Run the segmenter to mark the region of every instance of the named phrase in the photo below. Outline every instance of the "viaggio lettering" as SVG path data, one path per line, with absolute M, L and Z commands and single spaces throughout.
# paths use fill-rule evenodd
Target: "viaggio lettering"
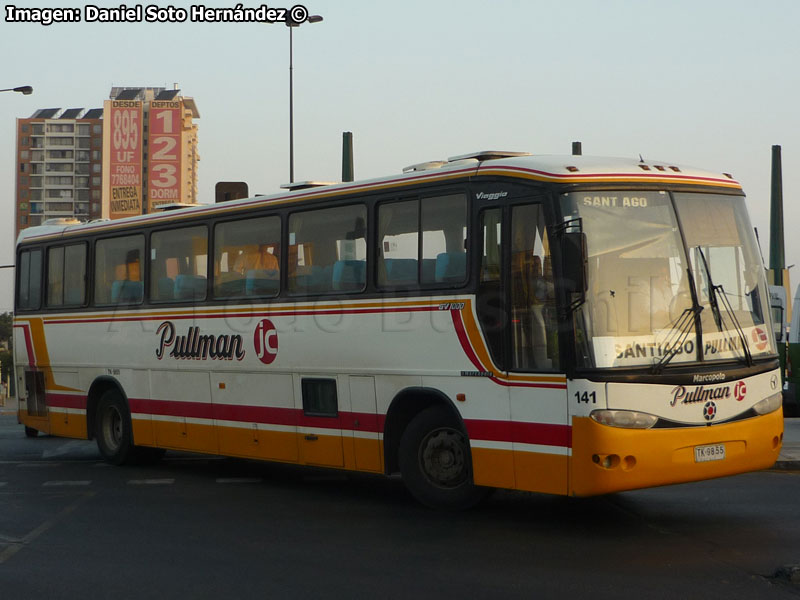
M 245 353 L 242 336 L 237 334 L 233 335 L 224 334 L 218 335 L 211 335 L 201 334 L 199 326 L 191 326 L 185 335 L 177 335 L 175 325 L 170 321 L 161 322 L 155 334 L 159 337 L 159 346 L 156 351 L 156 355 L 159 360 L 163 359 L 169 349 L 168 356 L 180 360 L 235 360 L 240 361 L 245 357 Z

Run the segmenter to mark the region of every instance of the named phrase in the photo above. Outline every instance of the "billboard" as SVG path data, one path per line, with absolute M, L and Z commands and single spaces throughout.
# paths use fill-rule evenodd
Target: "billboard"
M 105 101 L 104 128 L 104 146 L 111 151 L 105 156 L 103 173 L 104 187 L 104 201 L 108 203 L 108 211 L 103 211 L 112 219 L 142 214 L 142 121 L 143 107 L 141 101 L 125 100 Z
M 149 135 L 149 166 L 147 175 L 148 179 L 148 212 L 151 212 L 160 205 L 181 202 L 181 173 L 182 101 L 163 101 L 153 100 L 150 104 L 148 127 Z

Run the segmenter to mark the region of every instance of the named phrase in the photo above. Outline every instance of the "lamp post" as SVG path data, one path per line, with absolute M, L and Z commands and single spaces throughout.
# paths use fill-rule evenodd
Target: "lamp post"
M 290 183 L 294 183 L 294 154 L 293 131 L 293 40 L 292 29 L 298 27 L 302 24 L 287 18 L 285 23 L 289 30 L 289 175 Z M 321 22 L 324 18 L 319 15 L 309 15 L 304 22 L 313 23 Z
M 30 86 L 21 86 L 19 87 L 3 89 L 0 89 L 0 92 L 5 92 L 9 91 L 22 93 L 24 95 L 31 95 L 33 92 L 33 88 Z

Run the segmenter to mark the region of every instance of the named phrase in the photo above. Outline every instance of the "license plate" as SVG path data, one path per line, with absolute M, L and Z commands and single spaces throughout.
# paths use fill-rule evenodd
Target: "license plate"
M 704 462 L 720 460 L 724 460 L 726 456 L 725 445 L 723 444 L 715 444 L 713 445 L 697 446 L 694 448 L 695 458 L 695 462 Z

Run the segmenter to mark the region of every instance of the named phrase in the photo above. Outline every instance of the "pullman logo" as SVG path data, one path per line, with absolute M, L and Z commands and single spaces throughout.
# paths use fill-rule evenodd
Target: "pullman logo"
M 177 335 L 175 325 L 170 321 L 164 321 L 158 327 L 156 333 L 159 337 L 159 345 L 156 351 L 157 358 L 161 361 L 169 349 L 169 357 L 182 360 L 235 360 L 240 361 L 246 356 L 241 335 L 211 335 L 201 334 L 199 326 L 190 326 L 185 335 Z
M 674 407 L 677 404 L 690 404 L 722 399 L 731 397 L 731 391 L 730 386 L 726 386 L 714 388 L 707 388 L 702 386 L 688 391 L 684 386 L 677 386 L 672 391 L 673 397 L 669 405 Z

